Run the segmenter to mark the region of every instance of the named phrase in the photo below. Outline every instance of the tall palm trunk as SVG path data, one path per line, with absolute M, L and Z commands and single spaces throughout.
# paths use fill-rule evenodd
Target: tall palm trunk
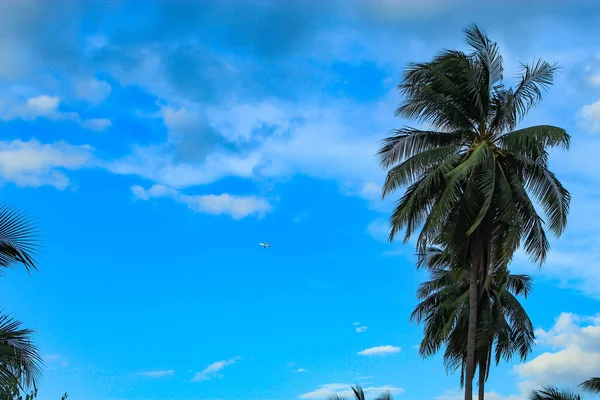
M 486 363 L 482 361 L 482 362 L 479 363 L 479 367 L 478 390 L 478 400 L 484 400 L 485 395 L 485 391 L 486 369 Z
M 477 281 L 479 273 L 479 265 L 474 258 L 471 267 L 469 293 L 469 318 L 467 338 L 467 353 L 465 377 L 465 400 L 473 400 L 473 381 L 475 369 L 475 356 L 476 338 L 477 322 L 478 300 L 478 285 Z
M 480 287 L 483 283 L 478 281 L 487 275 L 487 236 L 482 229 L 477 229 L 470 242 L 471 269 L 470 274 L 469 297 L 469 317 L 467 337 L 467 351 L 465 385 L 465 400 L 473 400 L 473 383 L 476 366 L 475 351 L 476 349 L 477 319 L 479 307 Z

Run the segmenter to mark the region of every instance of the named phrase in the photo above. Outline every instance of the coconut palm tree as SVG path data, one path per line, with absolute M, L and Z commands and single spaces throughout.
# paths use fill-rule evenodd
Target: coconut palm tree
M 523 241 L 525 252 L 541 266 L 549 249 L 545 228 L 558 237 L 565 229 L 571 196 L 548 167 L 548 149 L 555 147 L 569 149 L 570 137 L 562 128 L 546 125 L 516 129 L 521 120 L 542 99 L 542 92 L 552 84 L 557 67 L 541 60 L 522 66 L 523 74 L 514 89 L 503 85 L 503 63 L 497 46 L 475 24 L 465 30 L 466 40 L 472 52 L 445 50 L 429 62 L 409 64 L 398 87 L 405 98 L 395 115 L 422 123 L 425 128 L 401 127 L 385 139 L 379 151 L 382 167 L 388 171 L 381 195 L 385 198 L 403 186 L 407 188 L 390 216 L 390 240 L 403 229 L 405 242 L 418 231 L 417 248 L 421 253 L 431 246 L 443 246 L 452 256 L 452 264 L 459 266 L 470 265 L 470 305 L 465 373 L 465 400 L 472 400 L 472 382 L 474 375 L 478 300 L 490 268 L 498 262 L 508 265 L 515 251 Z M 545 215 L 545 221 L 537 212 L 532 200 L 536 199 Z
M 351 387 L 353 394 L 355 400 L 366 400 L 365 394 L 361 386 L 357 384 L 357 385 Z M 375 400 L 393 400 L 393 398 L 390 391 L 385 391 L 378 396 Z M 347 398 L 343 396 L 337 395 L 333 395 L 328 398 L 328 400 L 347 400 Z
M 421 356 L 427 357 L 435 354 L 445 345 L 444 362 L 447 369 L 453 372 L 460 368 L 461 372 L 461 385 L 464 385 L 469 315 L 469 268 L 454 269 L 449 266 L 449 254 L 438 249 L 429 249 L 425 256 L 421 257 L 417 266 L 429 270 L 432 279 L 421 284 L 416 296 L 420 301 L 411 315 L 411 320 L 425 323 L 424 334 L 419 350 Z M 531 290 L 531 276 L 510 274 L 506 267 L 500 264 L 495 266 L 479 301 L 477 336 L 475 356 L 479 373 L 479 400 L 484 400 L 485 386 L 492 361 L 497 364 L 502 360 L 509 361 L 516 352 L 522 361 L 532 351 L 535 337 L 533 326 L 527 314 L 517 299 L 519 295 L 527 297 Z

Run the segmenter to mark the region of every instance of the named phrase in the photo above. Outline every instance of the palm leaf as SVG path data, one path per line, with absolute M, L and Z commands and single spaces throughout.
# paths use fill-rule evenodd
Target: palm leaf
M 600 393 L 600 379 L 599 377 L 595 377 L 587 380 L 578 386 L 585 391 L 593 393 Z
M 2 205 L 0 208 L 0 267 L 8 268 L 18 264 L 23 265 L 28 271 L 37 269 L 34 259 L 37 254 L 39 247 L 37 239 L 37 230 L 30 218 L 26 214 L 7 205 Z
M 547 386 L 540 390 L 532 391 L 529 396 L 529 400 L 581 400 L 581 396 L 571 390 L 565 389 L 559 389 L 555 387 Z
M 384 139 L 378 153 L 382 167 L 386 169 L 397 163 L 423 152 L 441 147 L 452 145 L 460 145 L 464 140 L 465 132 L 446 132 L 424 131 L 409 127 L 405 127 L 393 131 L 394 134 Z
M 37 348 L 31 341 L 33 332 L 32 330 L 20 328 L 21 322 L 13 319 L 6 315 L 0 315 L 0 388 L 8 388 L 12 387 L 16 384 L 20 387 L 26 388 L 34 385 L 41 378 L 41 367 L 42 361 Z
M 547 90 L 553 83 L 554 74 L 560 67 L 556 64 L 550 64 L 547 62 L 539 59 L 534 62 L 533 66 L 525 64 L 521 64 L 521 68 L 522 74 L 521 79 L 514 92 L 514 104 L 517 115 L 521 118 L 525 116 L 531 108 L 538 104 L 542 100 L 543 91 Z

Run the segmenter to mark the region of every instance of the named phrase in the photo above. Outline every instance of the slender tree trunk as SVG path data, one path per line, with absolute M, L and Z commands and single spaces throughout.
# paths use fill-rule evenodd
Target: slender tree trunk
M 479 365 L 479 370 L 478 391 L 478 400 L 484 400 L 485 394 L 485 386 L 486 370 L 486 366 L 484 362 L 480 362 Z
M 476 335 L 477 321 L 478 299 L 478 286 L 477 282 L 479 270 L 479 263 L 474 259 L 472 259 L 470 276 L 469 299 L 469 316 L 467 340 L 467 353 L 465 377 L 465 400 L 473 400 L 473 381 L 475 369 L 475 357 Z
M 467 345 L 465 387 L 465 400 L 473 400 L 473 382 L 475 373 L 476 363 L 475 356 L 477 327 L 478 323 L 477 319 L 478 315 L 480 289 L 483 284 L 486 276 L 480 275 L 487 270 L 487 260 L 486 253 L 487 249 L 486 236 L 485 232 L 481 229 L 477 229 L 470 241 L 470 257 L 471 265 L 469 295 L 469 316 L 467 338 Z M 481 278 L 481 283 L 478 282 Z

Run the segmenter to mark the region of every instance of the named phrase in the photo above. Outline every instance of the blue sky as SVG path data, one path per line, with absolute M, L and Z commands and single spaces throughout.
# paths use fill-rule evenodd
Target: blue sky
M 523 125 L 545 123 L 566 127 L 573 137 L 572 151 L 553 155 L 553 167 L 573 195 L 570 225 L 540 271 L 519 254 L 512 269 L 536 276 L 534 296 L 524 302 L 538 330 L 539 345 L 528 361 L 495 367 L 488 386 L 490 400 L 520 400 L 530 388 L 549 383 L 572 385 L 600 372 L 600 250 L 600 190 L 595 183 L 600 176 L 600 47 L 598 43 L 600 6 L 593 1 L 496 2 L 358 0 L 354 1 L 92 2 L 27 0 L 0 3 L 0 87 L 0 176 L 3 200 L 31 212 L 44 230 L 39 274 L 13 270 L 0 280 L 3 309 L 34 329 L 46 364 L 40 400 L 58 399 L 67 390 L 73 399 L 100 400 L 134 399 L 223 400 L 322 399 L 359 381 L 372 397 L 388 387 L 399 399 L 459 399 L 458 376 L 447 376 L 439 359 L 420 360 L 416 350 L 422 328 L 408 322 L 416 287 L 425 276 L 415 271 L 411 245 L 388 244 L 386 221 L 393 200 L 382 202 L 379 195 L 383 175 L 374 156 L 380 141 L 391 129 L 410 123 L 393 117 L 399 98 L 394 88 L 407 61 L 424 61 L 443 48 L 463 48 L 462 27 L 474 21 L 501 45 L 509 80 L 518 70 L 519 64 L 540 57 L 563 65 L 554 87 Z M 259 241 L 271 241 L 272 249 L 259 248 Z

